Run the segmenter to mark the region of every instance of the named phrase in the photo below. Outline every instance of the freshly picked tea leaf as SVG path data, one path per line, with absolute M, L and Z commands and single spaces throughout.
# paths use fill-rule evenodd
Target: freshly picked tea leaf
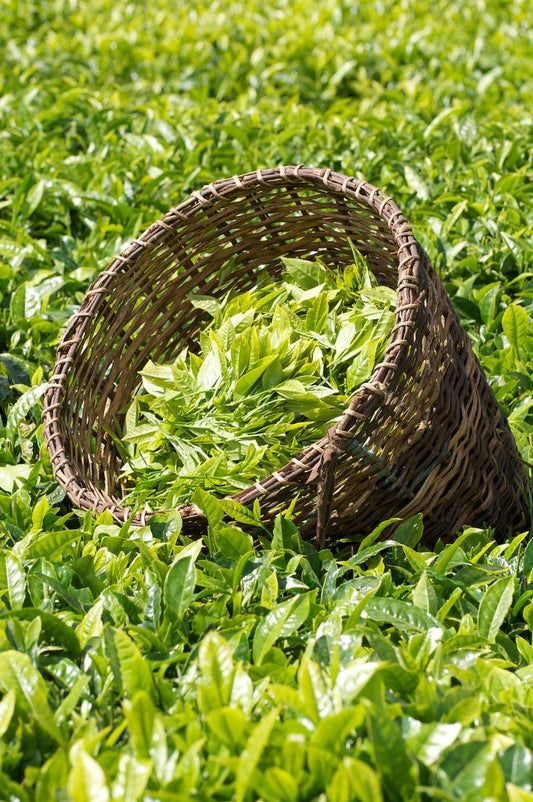
M 190 501 L 196 488 L 206 489 L 220 496 L 231 495 L 285 465 L 294 455 L 323 436 L 330 425 L 342 414 L 354 389 L 370 377 L 387 344 L 394 319 L 395 294 L 392 289 L 377 285 L 362 256 L 354 253 L 355 263 L 341 271 L 329 269 L 318 260 L 286 259 L 280 281 L 260 284 L 245 292 L 229 294 L 220 299 L 197 295 L 190 297 L 194 306 L 203 309 L 212 319 L 200 334 L 197 354 L 185 348 L 170 365 L 149 362 L 141 373 L 142 387 L 127 411 L 121 445 L 125 456 L 124 473 L 135 485 L 131 495 L 134 502 L 147 499 L 155 506 L 173 506 Z

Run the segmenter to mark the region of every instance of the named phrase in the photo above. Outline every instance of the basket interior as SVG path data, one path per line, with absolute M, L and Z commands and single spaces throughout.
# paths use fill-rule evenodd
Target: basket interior
M 232 288 L 245 292 L 266 272 L 273 278 L 280 274 L 282 256 L 309 258 L 319 257 L 327 265 L 341 267 L 353 263 L 352 246 L 364 254 L 373 273 L 381 283 L 394 287 L 398 276 L 397 245 L 386 223 L 365 202 L 302 182 L 302 185 L 278 186 L 260 185 L 245 191 L 238 189 L 198 205 L 188 217 L 170 214 L 146 231 L 134 256 L 116 258 L 103 285 L 86 298 L 87 313 L 66 384 L 63 423 L 76 436 L 67 438 L 70 462 L 108 497 L 122 496 L 126 489 L 118 481 L 121 463 L 113 435 L 121 431 L 126 407 L 139 386 L 139 372 L 149 360 L 159 361 L 171 360 L 186 346 L 195 349 L 198 333 L 206 322 L 207 314 L 190 303 L 191 292 L 219 297 Z

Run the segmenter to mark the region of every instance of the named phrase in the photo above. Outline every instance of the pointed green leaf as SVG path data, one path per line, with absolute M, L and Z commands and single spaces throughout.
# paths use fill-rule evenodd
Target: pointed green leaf
M 337 769 L 326 789 L 327 802 L 374 802 L 382 802 L 383 798 L 381 783 L 378 775 L 371 766 L 364 762 L 350 757 L 344 757 Z
M 418 513 L 405 521 L 399 525 L 395 532 L 394 537 L 397 543 L 401 543 L 413 549 L 423 536 L 423 517 L 421 513 Z
M 519 348 L 525 348 L 527 341 L 527 337 L 529 322 L 529 318 L 527 313 L 522 307 L 514 303 L 510 303 L 505 311 L 502 320 L 502 325 L 504 333 L 510 344 L 517 352 Z
M 298 785 L 294 777 L 286 769 L 275 766 L 270 766 L 264 773 L 261 783 L 261 790 L 267 802 L 297 802 L 301 798 Z
M 118 686 L 123 693 L 131 697 L 138 691 L 142 690 L 150 694 L 154 693 L 152 674 L 146 660 L 134 642 L 124 631 L 107 626 L 104 631 L 105 652 L 109 661 Z
M 94 637 L 100 637 L 103 631 L 103 626 L 102 616 L 104 608 L 104 599 L 100 598 L 87 612 L 75 630 L 77 637 L 82 648 L 86 647 L 89 640 Z
M 82 674 L 77 679 L 72 687 L 62 701 L 55 713 L 56 722 L 61 725 L 63 721 L 68 720 L 75 709 L 80 699 L 88 686 L 90 679 L 88 675 Z
M 106 781 L 105 773 L 99 764 L 85 751 L 78 744 L 72 757 L 72 768 L 68 777 L 67 788 L 71 802 L 110 802 L 110 793 Z
M 346 373 L 346 389 L 350 394 L 371 377 L 373 371 L 376 358 L 376 352 L 379 344 L 377 340 L 371 340 L 365 344 L 361 351 L 351 363 L 348 367 Z
M 149 759 L 154 727 L 155 708 L 150 695 L 143 690 L 138 690 L 131 700 L 124 700 L 124 710 L 128 724 L 128 728 L 135 753 L 138 758 L 145 759 Z
M 311 738 L 311 743 L 324 749 L 335 752 L 342 750 L 345 744 L 346 739 L 362 726 L 365 720 L 365 708 L 361 705 L 357 705 L 326 716 L 320 720 L 316 729 Z
M 13 551 L 2 550 L 0 553 L 0 595 L 7 599 L 12 610 L 20 609 L 23 606 L 26 594 L 26 577 L 24 569 L 20 560 Z
M 273 526 L 271 548 L 274 550 L 286 550 L 293 551 L 297 553 L 303 553 L 303 542 L 298 527 L 283 515 L 279 514 L 276 518 Z
M 506 788 L 507 793 L 509 802 L 533 802 L 533 791 L 518 786 L 513 783 L 507 783 Z
M 359 565 L 365 562 L 369 559 L 382 551 L 395 547 L 398 545 L 396 541 L 390 540 L 385 540 L 366 547 L 359 550 L 356 555 L 350 558 L 346 561 L 346 565 Z
M 328 697 L 326 684 L 319 665 L 308 656 L 307 652 L 303 657 L 298 672 L 298 692 L 300 699 L 303 703 L 306 717 L 314 723 L 318 725 L 321 715 L 329 712 Z
M 231 707 L 225 706 L 212 711 L 207 715 L 207 723 L 209 728 L 220 741 L 233 749 L 238 749 L 242 748 L 248 728 L 247 722 L 243 714 L 240 710 Z
M 246 395 L 256 382 L 261 378 L 267 367 L 277 359 L 277 354 L 272 354 L 259 360 L 252 368 L 235 382 L 234 391 L 234 397 L 237 398 Z
M 236 527 L 219 527 L 216 532 L 215 541 L 218 548 L 224 556 L 237 561 L 241 556 L 252 553 L 253 545 L 252 537 Z
M 231 499 L 220 499 L 219 503 L 227 516 L 228 516 L 233 520 L 251 526 L 264 528 L 260 518 L 258 518 L 254 511 L 243 505 Z
M 444 752 L 451 747 L 458 737 L 462 729 L 462 725 L 458 722 L 450 723 L 422 723 L 413 719 L 406 742 L 409 748 L 418 760 L 428 766 L 435 765 L 442 757 Z
M 23 421 L 30 410 L 44 394 L 48 385 L 44 383 L 37 386 L 33 387 L 22 395 L 15 403 L 11 409 L 8 416 L 6 430 L 6 435 L 9 440 L 13 440 L 20 424 Z
M 380 538 L 383 532 L 392 524 L 400 520 L 399 518 L 390 518 L 383 521 L 368 535 L 364 538 L 358 546 L 357 553 L 361 552 L 370 547 Z M 392 543 L 394 541 L 388 541 Z
M 79 541 L 79 531 L 70 529 L 68 530 L 50 532 L 34 538 L 25 550 L 22 556 L 26 559 L 36 559 L 41 558 L 50 559 L 59 553 L 62 554 L 64 549 L 72 543 Z
M 43 495 L 36 504 L 32 512 L 32 531 L 37 532 L 42 530 L 44 519 L 46 514 L 50 508 L 50 504 L 46 495 Z
M 198 659 L 201 675 L 201 685 L 199 689 L 199 702 L 203 713 L 207 715 L 214 708 L 227 706 L 230 701 L 232 686 L 235 670 L 232 650 L 225 638 L 215 632 L 209 632 L 202 640 L 199 648 Z
M 471 789 L 482 787 L 486 778 L 489 767 L 494 760 L 492 743 L 479 740 L 455 746 L 446 756 L 440 765 L 448 775 L 452 782 L 455 794 L 459 798 L 463 798 Z M 481 799 L 492 798 L 490 793 L 487 797 L 483 793 Z M 502 798 L 499 794 L 497 798 Z
M 400 599 L 375 597 L 368 599 L 361 616 L 374 621 L 391 624 L 401 631 L 425 633 L 431 627 L 441 628 L 439 621 L 428 613 Z
M 292 634 L 301 626 L 308 616 L 310 607 L 310 594 L 303 594 L 291 598 L 273 608 L 259 624 L 256 630 L 253 642 L 253 659 L 256 664 L 260 665 L 265 655 L 274 644 L 278 638 L 287 637 Z
M 67 750 L 61 749 L 55 752 L 50 759 L 45 762 L 39 769 L 38 777 L 36 785 L 35 802 L 49 802 L 58 798 L 60 793 L 63 793 L 66 787 L 69 772 L 71 767 Z
M 197 540 L 181 551 L 167 573 L 164 585 L 164 598 L 169 609 L 180 619 L 193 601 L 196 582 L 196 571 L 195 562 L 202 548 L 202 540 Z
M 39 619 L 41 627 L 41 640 L 45 643 L 59 647 L 68 652 L 71 657 L 78 657 L 81 652 L 80 643 L 75 632 L 72 627 L 55 614 L 31 607 L 25 607 L 19 610 L 5 611 L 0 612 L 0 620 L 5 619 L 15 619 L 29 621 Z
M 192 503 L 196 504 L 205 515 L 211 528 L 214 528 L 224 517 L 224 511 L 222 508 L 218 499 L 210 493 L 204 490 L 200 487 L 197 487 L 192 497 Z
M 328 316 L 329 310 L 329 305 L 325 293 L 320 293 L 313 301 L 306 314 L 306 319 L 305 321 L 307 330 L 318 333 L 322 333 L 324 329 Z
M 219 357 L 216 349 L 212 348 L 208 353 L 202 363 L 197 375 L 197 379 L 198 387 L 203 390 L 211 390 L 220 380 L 222 375 L 222 371 Z
M 402 548 L 403 552 L 413 571 L 417 573 L 421 571 L 424 572 L 428 566 L 426 559 L 417 551 L 409 546 L 403 545 Z
M 18 464 L 14 465 L 8 464 L 0 465 L 0 489 L 7 493 L 11 493 L 23 484 L 29 477 L 32 470 L 32 466 L 27 464 Z
M 0 652 L 0 687 L 6 691 L 14 690 L 17 697 L 17 702 L 25 712 L 32 715 L 40 727 L 59 743 L 62 743 L 63 739 L 48 702 L 48 688 L 43 678 L 33 665 L 28 655 L 14 651 Z
M 427 572 L 424 571 L 413 591 L 412 596 L 414 605 L 419 608 L 434 616 L 437 614 L 438 606 L 438 598 L 434 588 L 428 577 Z
M 146 799 L 144 794 L 152 769 L 152 764 L 150 760 L 141 760 L 134 756 L 123 752 L 120 756 L 118 763 L 118 772 L 115 780 L 112 786 L 112 792 L 111 796 L 112 800 L 121 800 L 121 802 L 141 802 L 142 799 Z
M 282 259 L 286 272 L 296 285 L 305 290 L 314 288 L 318 285 L 323 284 L 325 279 L 325 268 L 318 262 L 296 258 L 284 257 Z
M 514 577 L 502 577 L 489 586 L 484 595 L 479 606 L 478 619 L 478 625 L 479 631 L 487 640 L 494 641 L 512 604 L 514 589 Z
M 243 802 L 244 799 L 250 787 L 253 775 L 258 763 L 267 744 L 279 712 L 275 709 L 269 712 L 254 728 L 248 738 L 244 749 L 239 758 L 236 775 L 235 798 L 236 802 Z
M 524 747 L 521 743 L 517 742 L 511 746 L 501 755 L 499 760 L 507 782 L 511 782 L 524 788 L 533 785 L 533 758 L 531 750 Z

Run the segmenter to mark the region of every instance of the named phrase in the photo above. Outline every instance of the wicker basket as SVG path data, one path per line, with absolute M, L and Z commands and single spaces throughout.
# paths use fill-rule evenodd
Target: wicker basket
M 294 517 L 307 537 L 315 533 L 323 543 L 327 524 L 329 541 L 365 533 L 385 518 L 424 512 L 426 542 L 450 539 L 462 524 L 493 526 L 497 536 L 529 526 L 529 513 L 525 498 L 528 481 L 506 420 L 495 399 L 448 298 L 403 215 L 391 199 L 367 183 L 332 171 L 301 166 L 262 170 L 213 183 L 196 192 L 130 244 L 97 278 L 63 336 L 45 400 L 44 430 L 56 478 L 76 506 L 97 512 L 109 509 L 118 523 L 131 517 L 121 501 L 127 491 L 119 479 L 121 463 L 110 432 L 119 432 L 126 407 L 139 386 L 138 373 L 149 360 L 171 360 L 186 344 L 194 349 L 205 314 L 189 303 L 189 292 L 222 295 L 231 287 L 246 290 L 265 269 L 273 277 L 279 275 L 282 256 L 319 257 L 328 265 L 346 266 L 353 261 L 352 244 L 363 253 L 379 281 L 397 289 L 396 320 L 384 360 L 375 369 L 371 379 L 356 391 L 342 419 L 318 442 L 297 455 L 283 468 L 233 498 L 248 506 L 258 499 L 267 521 L 297 495 Z M 197 534 L 206 527 L 202 514 L 194 505 L 180 508 L 186 533 Z M 152 513 L 135 513 L 133 523 L 143 524 Z

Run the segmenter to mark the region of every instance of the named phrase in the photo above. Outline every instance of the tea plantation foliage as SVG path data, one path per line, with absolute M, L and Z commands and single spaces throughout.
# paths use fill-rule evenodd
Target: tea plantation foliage
M 422 544 L 423 521 L 417 516 L 390 537 L 386 526 L 336 555 L 303 542 L 287 515 L 254 544 L 246 527 L 258 514 L 201 497 L 211 528 L 204 542 L 188 542 L 174 514 L 136 530 L 74 511 L 52 479 L 40 421 L 42 397 L 61 329 L 80 303 L 91 280 L 126 243 L 191 191 L 216 178 L 283 163 L 305 163 L 360 176 L 385 189 L 405 212 L 443 280 L 512 426 L 524 459 L 532 463 L 532 268 L 533 36 L 527 0 L 373 0 L 367 4 L 340 0 L 214 0 L 208 3 L 125 0 L 5 0 L 2 4 L 0 126 L 0 799 L 12 802 L 176 802 L 194 799 L 339 802 L 393 800 L 533 800 L 533 546 L 522 532 L 497 545 L 488 531 L 465 529 L 453 544 L 428 552 Z

